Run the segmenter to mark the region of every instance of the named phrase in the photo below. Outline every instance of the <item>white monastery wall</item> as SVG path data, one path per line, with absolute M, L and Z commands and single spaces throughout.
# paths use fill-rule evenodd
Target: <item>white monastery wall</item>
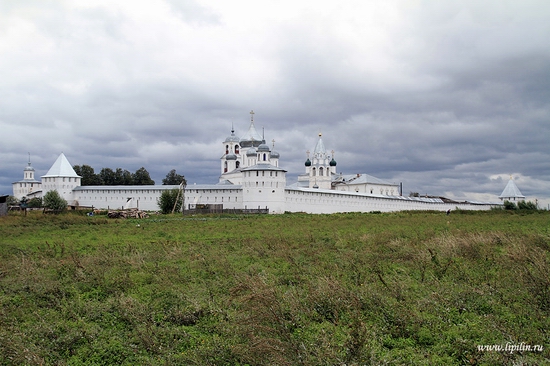
M 155 211 L 159 210 L 157 202 L 164 190 L 178 189 L 178 186 L 166 185 L 145 185 L 141 186 L 82 186 L 74 189 L 74 200 L 69 201 L 69 204 L 100 209 L 124 209 L 137 208 L 148 211 Z M 204 204 L 223 204 L 223 207 L 230 209 L 242 207 L 242 190 L 240 186 L 200 185 L 193 185 L 187 187 L 185 191 L 185 204 L 187 208 L 189 205 Z
M 488 210 L 495 205 L 487 204 L 474 205 L 467 203 L 444 203 L 434 200 L 431 202 L 427 199 L 421 199 L 407 198 L 396 196 L 379 196 L 367 195 L 349 192 L 300 188 L 285 189 L 285 211 L 292 212 L 302 212 L 318 214 L 323 213 L 354 212 L 368 212 L 375 211 L 386 212 L 410 210 L 434 210 L 441 211 L 454 210 L 457 208 L 465 210 Z

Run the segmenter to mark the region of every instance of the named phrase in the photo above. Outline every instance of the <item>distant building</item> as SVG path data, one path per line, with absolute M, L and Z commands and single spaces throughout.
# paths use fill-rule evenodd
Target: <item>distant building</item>
M 30 155 L 29 153 L 29 158 L 28 165 L 24 169 L 23 175 L 23 179 L 19 181 L 12 183 L 13 196 L 19 200 L 25 197 L 30 198 L 34 195 L 41 191 L 41 181 L 35 180 L 35 169 L 31 166 Z
M 525 196 L 521 193 L 519 189 L 513 180 L 512 176 L 510 176 L 510 178 L 506 186 L 503 191 L 499 197 L 502 200 L 514 201 L 519 200 L 517 201 L 525 200 Z
M 300 175 L 297 182 L 288 185 L 285 170 L 279 166 L 280 154 L 274 150 L 274 140 L 271 147 L 267 145 L 264 137 L 256 129 L 252 110 L 250 124 L 246 133 L 240 138 L 236 136 L 233 127 L 230 135 L 222 143 L 222 154 L 220 158 L 220 177 L 216 184 L 188 185 L 185 191 L 185 209 L 213 206 L 229 209 L 262 209 L 272 213 L 296 212 L 319 213 L 419 210 L 433 210 L 444 211 L 457 208 L 468 210 L 487 210 L 502 203 L 476 202 L 457 202 L 437 197 L 402 197 L 399 185 L 365 174 L 348 174 L 336 173 L 337 164 L 334 158 L 334 151 L 328 153 L 320 134 L 312 155 L 308 151 L 305 163 L 305 173 Z M 42 194 L 55 189 L 72 206 L 118 209 L 123 208 L 137 208 L 145 210 L 158 210 L 157 202 L 163 191 L 179 187 L 164 185 L 130 186 L 81 186 L 81 177 L 76 174 L 65 155 L 61 153 L 41 182 Z M 14 196 L 18 187 L 14 182 Z

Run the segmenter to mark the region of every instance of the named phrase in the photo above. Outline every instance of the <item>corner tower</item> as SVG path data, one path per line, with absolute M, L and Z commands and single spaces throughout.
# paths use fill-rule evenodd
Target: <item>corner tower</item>
M 49 170 L 46 175 L 42 176 L 42 181 L 43 195 L 52 190 L 57 190 L 60 196 L 66 200 L 70 206 L 76 204 L 73 200 L 73 189 L 81 185 L 81 177 L 76 173 L 63 153 L 62 152 Z

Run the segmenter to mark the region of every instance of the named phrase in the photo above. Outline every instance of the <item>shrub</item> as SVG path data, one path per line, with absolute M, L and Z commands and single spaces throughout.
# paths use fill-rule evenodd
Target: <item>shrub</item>
M 508 201 L 504 201 L 504 209 L 507 210 L 516 210 L 517 208 L 516 204 L 512 202 Z
M 181 211 L 182 203 L 182 195 L 179 189 L 175 188 L 174 189 L 168 190 L 163 191 L 161 195 L 157 201 L 157 203 L 162 213 L 165 214 L 171 213 L 172 211 L 177 212 Z
M 36 208 L 42 207 L 42 198 L 38 197 L 34 197 L 27 202 L 27 206 L 29 207 Z
M 530 201 L 526 202 L 525 201 L 522 201 L 518 202 L 518 209 L 525 210 L 537 210 L 537 208 L 536 204 Z
M 67 201 L 61 197 L 57 191 L 58 190 L 51 190 L 53 191 L 49 191 L 44 195 L 43 200 L 43 205 L 44 207 L 54 211 L 62 211 L 66 209 L 67 207 Z

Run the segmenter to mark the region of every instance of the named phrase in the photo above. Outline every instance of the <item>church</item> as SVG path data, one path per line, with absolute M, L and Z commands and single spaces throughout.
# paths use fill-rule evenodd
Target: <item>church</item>
M 275 149 L 273 140 L 271 147 L 266 143 L 264 133 L 260 134 L 256 128 L 252 110 L 249 126 L 245 134 L 238 138 L 233 127 L 230 134 L 222 143 L 219 182 L 211 184 L 195 184 L 187 186 L 184 192 L 186 209 L 211 206 L 236 210 L 262 209 L 269 213 L 302 212 L 310 213 L 367 212 L 375 211 L 384 212 L 410 210 L 433 210 L 446 211 L 458 208 L 468 210 L 487 210 L 501 203 L 463 201 L 458 202 L 438 197 L 406 197 L 402 195 L 401 186 L 366 174 L 344 174 L 335 172 L 337 164 L 333 151 L 328 151 L 320 134 L 312 152 L 307 150 L 303 173 L 298 176 L 297 182 L 288 183 L 286 176 L 287 171 L 280 167 L 280 155 Z M 61 153 L 48 172 L 37 182 L 30 161 L 24 171 L 24 179 L 13 183 L 13 194 L 16 198 L 41 196 L 54 189 L 73 207 L 93 207 L 99 209 L 120 209 L 137 208 L 143 210 L 158 211 L 157 201 L 163 191 L 179 187 L 168 185 L 112 186 L 81 186 L 81 177 L 77 175 L 65 155 Z

